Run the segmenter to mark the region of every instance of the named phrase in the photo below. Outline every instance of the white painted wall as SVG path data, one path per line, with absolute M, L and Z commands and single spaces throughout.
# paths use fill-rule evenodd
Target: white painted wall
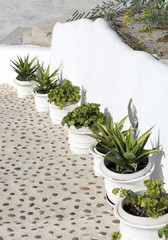
M 19 45 L 20 46 L 14 45 L 0 45 L 0 70 L 1 70 L 0 84 L 5 83 L 7 83 L 15 87 L 15 85 L 13 81 L 16 76 L 16 74 L 12 69 L 10 65 L 11 64 L 10 59 L 13 60 L 17 60 L 17 56 L 26 57 L 29 53 L 30 55 L 29 59 L 33 59 L 34 57 L 38 57 L 40 63 L 44 62 L 44 66 L 48 66 L 48 65 L 50 62 L 50 48 L 48 47 L 31 46 Z
M 167 159 L 168 153 L 168 93 L 168 66 L 158 61 L 148 53 L 135 51 L 125 44 L 103 19 L 98 19 L 94 22 L 84 19 L 75 22 L 65 23 L 57 23 L 54 28 L 51 50 L 51 70 L 59 66 L 62 60 L 63 66 L 63 77 L 67 77 L 74 83 L 84 87 L 87 91 L 87 101 L 97 102 L 101 103 L 102 110 L 107 107 L 116 121 L 118 121 L 127 114 L 127 108 L 130 98 L 132 98 L 137 109 L 137 113 L 139 121 L 139 128 L 142 133 L 147 130 L 155 124 L 151 137 L 152 144 L 156 145 L 158 138 L 158 133 L 160 132 L 159 138 L 167 157 L 161 160 L 162 168 L 160 168 L 160 156 L 155 155 L 157 167 L 155 171 L 154 177 L 162 177 L 162 170 L 165 177 L 168 188 L 168 163 Z M 151 148 L 151 141 L 147 144 Z

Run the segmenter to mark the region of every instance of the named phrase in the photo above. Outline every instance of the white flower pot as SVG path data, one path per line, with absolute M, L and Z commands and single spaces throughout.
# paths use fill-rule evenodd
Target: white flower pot
M 125 204 L 126 198 L 123 199 L 118 201 L 115 206 L 114 211 L 114 213 L 118 220 L 120 220 L 120 232 L 122 236 L 121 240 L 159 240 L 163 240 L 167 239 L 165 237 L 161 238 L 158 237 L 158 230 L 160 229 L 168 223 L 168 214 L 166 214 L 155 219 L 148 217 L 144 217 L 134 216 L 126 212 L 123 208 L 124 204 Z
M 95 146 L 95 144 L 92 144 L 89 149 L 91 154 L 92 154 L 93 157 L 94 169 L 95 176 L 102 176 L 102 171 L 101 173 L 100 167 L 101 161 L 105 160 L 104 159 L 103 154 L 102 154 L 99 152 L 97 150 Z
M 20 81 L 16 79 L 14 81 L 15 85 L 16 83 L 17 93 L 19 98 L 24 98 L 33 94 L 33 89 L 35 85 L 35 81 Z
M 122 174 L 114 172 L 108 169 L 107 166 L 109 161 L 105 159 L 102 162 L 101 160 L 100 168 L 101 172 L 104 177 L 105 187 L 106 192 L 108 201 L 111 206 L 115 205 L 116 203 L 119 199 L 119 197 L 113 194 L 112 191 L 115 188 L 121 188 L 129 189 L 133 191 L 139 191 L 144 188 L 144 180 L 149 179 L 154 169 L 154 165 L 153 161 L 149 158 L 147 159 L 149 160 L 147 166 L 141 170 L 137 172 L 128 174 Z
M 65 126 L 68 132 L 69 141 L 71 152 L 74 154 L 89 154 L 89 147 L 93 144 L 95 144 L 96 140 L 93 138 L 87 135 L 88 134 L 93 134 L 93 132 L 87 127 L 83 127 L 79 129 L 77 129 L 73 126 L 72 126 L 69 128 Z
M 62 110 L 61 111 L 59 107 L 54 105 L 54 103 L 50 103 L 49 106 L 50 112 L 50 116 L 52 123 L 56 125 L 57 124 L 61 124 L 61 122 L 64 116 L 66 116 L 68 113 L 69 112 L 73 111 L 78 105 L 78 103 L 74 104 L 68 103 L 64 106 Z
M 49 105 L 48 98 L 48 94 L 40 94 L 34 91 L 34 95 L 35 101 L 36 110 L 39 112 L 44 112 L 49 111 Z

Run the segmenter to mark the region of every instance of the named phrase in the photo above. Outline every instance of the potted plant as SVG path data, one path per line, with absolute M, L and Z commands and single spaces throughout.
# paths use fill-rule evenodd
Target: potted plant
M 102 174 L 101 170 L 100 169 L 100 164 L 104 157 L 109 151 L 105 148 L 103 147 L 104 145 L 102 144 L 107 144 L 105 145 L 109 146 L 114 143 L 113 142 L 112 133 L 113 131 L 117 132 L 118 127 L 121 131 L 122 130 L 124 123 L 127 118 L 127 116 L 122 119 L 119 123 L 114 124 L 114 123 L 112 118 L 110 114 L 109 119 L 106 119 L 105 123 L 103 124 L 96 123 L 96 125 L 99 131 L 97 133 L 91 134 L 89 135 L 92 137 L 96 139 L 96 143 L 90 146 L 90 151 L 93 156 L 95 177 L 96 176 L 101 176 Z M 127 132 L 128 131 L 124 131 L 123 134 L 126 134 Z
M 168 221 L 168 195 L 163 187 L 163 182 L 159 179 L 154 180 L 145 180 L 144 185 L 146 189 L 140 192 L 135 193 L 129 189 L 116 188 L 112 190 L 114 194 L 118 194 L 122 198 L 116 205 L 114 211 L 115 216 L 120 220 L 120 232 L 122 236 L 121 240 L 128 240 L 132 239 L 141 240 L 147 240 L 151 239 L 159 240 L 160 236 L 161 238 L 165 232 L 164 226 Z M 165 237 L 161 239 L 166 239 Z M 160 228 L 163 228 L 161 231 Z
M 150 154 L 159 152 L 164 155 L 163 151 L 158 149 L 158 147 L 149 150 L 145 150 L 144 148 L 150 136 L 152 128 L 151 128 L 143 134 L 137 138 L 133 140 L 133 135 L 132 133 L 134 129 L 130 128 L 127 133 L 123 132 L 116 125 L 116 131 L 111 131 L 111 137 L 113 141 L 108 145 L 102 139 L 101 146 L 108 151 L 100 165 L 100 169 L 104 177 L 106 193 L 107 193 L 107 199 L 110 204 L 113 205 L 118 201 L 118 197 L 113 194 L 112 191 L 113 188 L 118 187 L 130 188 L 134 191 L 137 191 L 143 187 L 143 181 L 149 178 L 154 169 L 154 163 L 151 158 Z
M 54 124 L 60 124 L 64 116 L 69 112 L 76 108 L 81 97 L 80 93 L 80 89 L 78 86 L 74 86 L 69 80 L 65 79 L 55 88 L 50 90 L 48 94 L 48 96 L 50 104 L 50 114 L 51 120 L 53 123 Z
M 158 235 L 160 238 L 161 238 L 165 236 L 165 239 L 168 240 L 168 224 L 167 224 L 164 226 L 160 229 L 159 228 Z
M 33 90 L 35 83 L 35 78 L 36 78 L 35 74 L 38 68 L 38 65 L 34 63 L 36 58 L 33 58 L 30 62 L 29 59 L 29 53 L 26 58 L 25 56 L 24 59 L 19 56 L 17 56 L 17 60 L 11 60 L 12 64 L 10 65 L 17 74 L 17 76 L 15 80 L 14 81 L 17 87 L 17 91 L 18 95 L 19 98 L 23 98 L 29 96 L 33 94 Z
M 76 108 L 71 112 L 70 112 L 63 118 L 62 123 L 63 127 L 65 125 L 68 132 L 70 147 L 71 150 L 73 154 L 88 154 L 89 152 L 89 148 L 91 144 L 95 143 L 95 139 L 89 136 L 88 135 L 88 134 L 92 134 L 94 132 L 99 131 L 98 130 L 95 124 L 96 122 L 100 123 L 104 123 L 105 119 L 106 119 L 105 115 L 99 110 L 100 104 L 94 103 L 83 103 L 82 105 Z
M 121 234 L 118 232 L 113 232 L 111 235 L 111 240 L 120 240 L 121 238 Z
M 51 75 L 50 72 L 50 65 L 46 68 L 48 69 L 44 69 L 43 65 L 39 65 L 38 70 L 39 74 L 37 76 L 36 74 L 35 82 L 36 80 L 36 85 L 34 89 L 33 90 L 35 99 L 35 103 L 37 111 L 40 112 L 44 112 L 49 110 L 48 94 L 51 89 L 53 89 L 57 86 L 58 78 L 58 74 L 59 68 L 55 70 Z

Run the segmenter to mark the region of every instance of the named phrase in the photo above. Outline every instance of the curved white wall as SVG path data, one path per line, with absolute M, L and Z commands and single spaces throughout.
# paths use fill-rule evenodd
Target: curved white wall
M 51 50 L 51 69 L 53 70 L 60 65 L 61 60 L 63 64 L 63 77 L 68 77 L 72 82 L 85 88 L 87 92 L 87 101 L 91 102 L 99 102 L 103 109 L 107 107 L 116 121 L 118 121 L 127 114 L 127 108 L 130 98 L 132 98 L 137 109 L 137 113 L 139 121 L 139 128 L 142 133 L 155 124 L 151 137 L 152 144 L 157 145 L 159 132 L 160 142 L 164 148 L 167 157 L 162 159 L 163 168 L 162 169 L 168 183 L 168 163 L 167 159 L 168 153 L 168 106 L 168 66 L 160 62 L 148 53 L 136 51 L 127 46 L 110 27 L 106 21 L 102 19 L 98 19 L 94 22 L 84 19 L 73 22 L 66 23 L 57 23 L 54 28 Z M 162 177 L 162 173 L 158 166 L 155 171 L 155 177 Z M 160 156 L 155 155 L 157 165 L 160 166 Z M 150 141 L 148 146 L 151 147 Z

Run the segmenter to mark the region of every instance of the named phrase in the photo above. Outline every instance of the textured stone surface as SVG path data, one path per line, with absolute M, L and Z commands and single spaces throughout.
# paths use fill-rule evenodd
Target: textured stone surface
M 155 55 L 159 59 L 164 62 L 167 63 L 168 55 L 168 41 L 163 42 L 163 41 L 159 40 L 162 39 L 165 35 L 166 37 L 166 30 L 164 30 L 156 29 L 152 31 L 151 35 L 146 35 L 148 34 L 142 31 L 143 27 L 143 23 L 130 23 L 124 24 L 123 21 L 123 16 L 119 16 L 114 22 L 115 23 L 116 23 L 118 33 L 125 38 L 125 37 L 128 38 L 127 35 L 131 37 L 133 40 L 134 38 L 138 41 L 135 42 L 139 45 L 139 48 L 141 48 L 145 51 Z M 113 26 L 113 22 L 111 23 Z
M 68 143 L 66 130 L 60 125 L 54 126 L 50 120 L 49 113 L 37 113 L 35 109 L 34 101 L 33 97 L 18 100 L 16 90 L 7 84 L 0 85 L 1 90 L 0 101 L 0 135 L 1 143 L 0 166 L 0 240 L 40 239 L 87 240 L 105 240 L 110 239 L 111 232 L 118 230 L 119 225 L 118 220 L 114 217 L 112 208 L 108 204 L 105 197 L 104 182 L 101 177 L 95 177 L 93 169 L 92 156 L 88 155 L 76 156 L 71 154 Z

